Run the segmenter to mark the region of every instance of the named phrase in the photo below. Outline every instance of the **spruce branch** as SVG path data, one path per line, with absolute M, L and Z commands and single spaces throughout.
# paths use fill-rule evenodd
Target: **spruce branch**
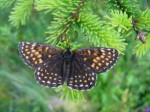
M 150 15 L 150 11 L 148 10 L 147 10 L 143 12 L 139 9 L 139 3 L 138 5 L 137 0 L 132 1 L 124 0 L 106 0 L 107 6 L 110 8 L 108 9 L 113 9 L 117 7 L 117 9 L 127 13 L 128 17 L 132 17 L 132 24 L 133 28 L 136 33 L 137 34 L 136 39 L 141 41 L 144 45 L 146 42 L 145 35 L 148 33 L 143 31 L 143 30 L 147 30 L 148 29 L 149 31 L 150 27 L 150 24 L 149 26 L 150 20 L 149 22 L 150 18 L 149 19 Z M 112 5 L 113 4 L 115 5 Z
M 137 18 L 136 17 L 137 23 L 136 24 L 138 29 L 148 31 L 150 31 L 150 9 L 146 9 L 148 10 L 143 11 L 141 15 Z
M 62 4 L 64 0 L 60 1 L 61 0 L 36 0 L 35 3 L 35 9 L 38 11 L 47 10 L 47 12 L 57 9 L 58 7 L 62 7 L 63 5 Z
M 140 17 L 135 20 L 132 21 L 134 30 L 136 31 L 137 35 L 136 39 L 140 40 L 144 45 L 146 42 L 145 35 L 148 33 L 142 30 L 145 30 L 150 31 L 150 10 L 149 9 L 144 11 L 143 11 Z
M 106 3 L 106 7 L 110 10 L 122 10 L 122 11 L 127 13 L 129 15 L 127 16 L 132 16 L 133 18 L 137 17 L 141 14 L 142 10 L 141 12 L 140 7 L 137 1 L 138 0 L 131 0 L 133 1 L 129 0 L 107 0 L 105 1 Z
M 147 39 L 146 44 L 142 44 L 141 42 L 138 42 L 136 46 L 135 45 L 134 54 L 136 54 L 136 56 L 140 57 L 144 55 L 149 52 L 150 52 L 150 34 L 147 34 Z
M 63 41 L 68 39 L 65 37 L 69 37 L 67 38 L 71 37 L 68 35 L 70 30 L 71 29 L 69 29 L 74 22 L 78 19 L 78 17 L 80 10 L 86 1 L 87 0 L 80 0 L 82 1 L 77 0 L 79 1 L 75 1 L 70 5 L 71 4 L 66 4 L 70 2 L 68 2 L 65 4 L 64 5 L 64 6 L 60 8 L 60 10 L 52 14 L 55 16 L 50 27 L 47 29 L 50 31 L 46 32 L 51 35 L 47 38 L 47 41 L 48 43 L 53 41 L 53 43 L 58 43 L 59 41 Z
M 3 9 L 8 8 L 17 0 L 0 0 L 0 8 Z
M 34 1 L 35 0 L 18 0 L 16 3 L 15 7 L 14 7 L 12 12 L 11 13 L 10 18 L 9 16 L 9 21 L 11 21 L 11 24 L 16 27 L 19 27 L 19 25 L 23 25 L 27 22 L 26 21 L 29 17 L 30 15 L 31 17 L 32 8 Z
M 118 29 L 119 32 L 123 32 L 128 30 L 132 27 L 132 23 L 130 22 L 132 22 L 132 18 L 131 17 L 129 18 L 127 14 L 125 13 L 127 12 L 124 12 L 116 10 L 112 10 L 110 13 L 110 16 L 106 15 L 105 18 L 109 20 L 111 22 L 109 23 L 108 24 Z
M 85 101 L 82 91 L 74 90 L 67 87 L 65 83 L 64 85 L 55 89 L 56 93 L 57 92 L 63 91 L 63 93 L 60 98 L 61 99 L 66 99 L 66 101 L 70 101 L 71 100 L 75 102 L 78 102 L 83 100 L 84 101 Z
M 119 32 L 116 32 L 116 30 L 105 22 L 104 23 L 99 20 L 100 18 L 96 15 L 90 14 L 80 13 L 80 16 L 78 21 L 81 27 L 82 34 L 83 33 L 84 33 L 88 35 L 87 40 L 88 38 L 88 41 L 95 46 L 99 46 L 115 48 L 116 49 L 121 53 L 123 54 L 124 49 L 125 51 L 125 46 L 128 45 L 124 42 L 125 40 L 120 34 Z M 105 23 L 107 24 L 104 24 Z

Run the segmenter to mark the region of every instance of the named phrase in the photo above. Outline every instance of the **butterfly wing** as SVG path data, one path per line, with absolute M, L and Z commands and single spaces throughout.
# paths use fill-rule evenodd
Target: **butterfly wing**
M 70 75 L 70 76 L 67 81 L 67 86 L 74 89 L 81 90 L 87 90 L 92 88 L 92 86 L 93 88 L 95 84 L 97 79 L 96 74 L 88 67 L 83 63 L 82 63 L 76 59 L 74 59 L 71 64 Z
M 117 60 L 118 55 L 118 51 L 112 48 L 102 48 L 99 47 L 95 48 L 89 48 L 79 49 L 75 51 L 74 52 L 75 55 L 77 59 L 81 62 L 87 64 L 85 65 L 89 67 L 96 73 L 102 73 L 108 70 L 114 65 Z
M 54 58 L 59 55 L 64 51 L 59 48 L 55 46 L 51 46 L 44 44 L 35 43 L 25 42 L 20 42 L 19 47 L 19 52 L 22 58 L 26 64 L 30 66 L 35 68 L 38 67 L 44 63 L 48 61 L 53 60 L 53 58 Z
M 39 84 L 40 84 L 47 87 L 53 87 L 53 88 L 57 87 L 61 85 L 63 85 L 64 82 L 62 77 L 63 69 L 63 61 L 60 59 L 55 59 L 50 62 L 45 63 L 44 65 L 36 68 L 35 73 L 35 78 Z

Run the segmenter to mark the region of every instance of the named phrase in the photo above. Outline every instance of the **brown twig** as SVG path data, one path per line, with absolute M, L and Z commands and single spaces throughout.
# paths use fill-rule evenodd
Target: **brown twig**
M 148 33 L 143 31 L 142 31 L 138 29 L 137 28 L 136 23 L 141 21 L 137 20 L 132 20 L 133 28 L 137 35 L 135 39 L 138 40 L 140 40 L 143 44 L 147 44 L 146 43 L 145 35 Z
M 138 20 L 132 20 L 132 22 L 133 28 L 137 35 L 136 38 L 136 40 L 140 40 L 144 45 L 146 43 L 145 34 L 146 36 L 147 32 L 142 31 L 138 29 L 137 28 L 136 22 L 137 23 L 141 21 Z M 130 16 L 129 12 L 126 12 L 123 6 L 120 2 L 119 0 L 116 0 L 116 3 L 119 7 L 121 11 L 122 9 L 122 11 L 127 13 L 128 16 Z

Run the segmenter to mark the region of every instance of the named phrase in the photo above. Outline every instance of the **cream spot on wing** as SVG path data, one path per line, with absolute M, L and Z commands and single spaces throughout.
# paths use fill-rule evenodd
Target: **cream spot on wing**
M 91 66 L 91 67 L 95 68 L 95 64 L 94 62 Z
M 50 84 L 50 81 L 48 81 L 46 82 Z
M 99 68 L 99 66 L 96 66 L 97 71 Z
M 109 63 L 106 63 L 106 66 L 109 66 Z
M 103 64 L 99 63 L 97 64 L 100 66 Z
M 101 49 L 101 52 L 105 52 L 106 51 Z
M 48 55 L 49 58 L 51 58 L 51 55 Z
M 93 59 L 93 62 L 97 63 L 97 60 L 95 59 Z
M 83 87 L 83 84 L 81 84 L 80 87 Z
M 104 58 L 104 55 L 101 55 L 101 58 Z

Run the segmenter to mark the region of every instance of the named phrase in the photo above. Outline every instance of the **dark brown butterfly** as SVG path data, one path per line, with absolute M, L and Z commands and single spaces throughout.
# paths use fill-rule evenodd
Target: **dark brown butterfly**
M 52 87 L 54 88 L 63 85 L 65 81 L 66 82 L 68 87 L 79 90 L 84 90 L 91 89 L 95 84 L 97 79 L 96 74 L 97 73 L 102 73 L 106 71 L 112 67 L 116 61 L 118 56 L 118 51 L 114 49 L 110 48 L 100 48 L 102 47 L 88 48 L 78 49 L 74 51 L 71 51 L 69 47 L 65 50 L 60 49 L 59 47 L 36 43 L 25 42 L 21 42 L 19 45 L 19 52 L 21 56 L 25 63 L 31 67 L 35 68 L 35 78 L 37 82 L 47 87 Z

